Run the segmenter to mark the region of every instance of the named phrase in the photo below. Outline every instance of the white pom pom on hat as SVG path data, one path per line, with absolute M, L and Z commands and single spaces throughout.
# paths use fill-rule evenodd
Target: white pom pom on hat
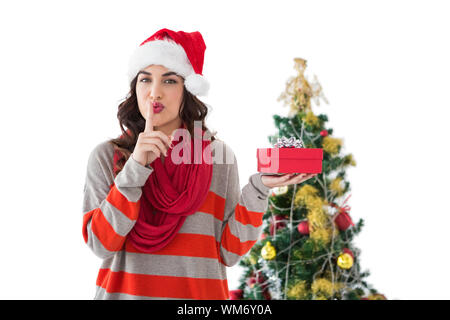
M 152 64 L 162 65 L 185 78 L 185 86 L 188 91 L 195 95 L 203 96 L 207 95 L 209 88 L 209 83 L 202 74 L 204 58 L 204 54 L 206 47 L 201 33 L 197 31 L 188 33 L 181 31 L 176 32 L 165 28 L 158 31 L 143 42 L 140 45 L 133 53 L 130 58 L 127 75 L 130 83 L 138 73 L 141 70 Z

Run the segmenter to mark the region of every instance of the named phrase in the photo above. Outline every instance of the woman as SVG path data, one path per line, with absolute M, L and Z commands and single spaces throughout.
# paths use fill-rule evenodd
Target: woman
M 229 299 L 225 266 L 234 266 L 254 245 L 262 232 L 262 218 L 267 208 L 267 198 L 271 188 L 305 181 L 314 175 L 270 177 L 256 173 L 250 176 L 248 184 L 240 191 L 236 158 L 231 148 L 209 131 L 204 122 L 208 109 L 195 95 L 206 95 L 209 85 L 202 73 L 205 45 L 200 32 L 187 33 L 161 29 L 141 44 L 131 57 L 129 67 L 130 92 L 126 100 L 119 105 L 118 117 L 123 135 L 118 138 L 98 144 L 89 156 L 83 202 L 83 236 L 85 242 L 97 256 L 103 259 L 97 278 L 95 299 Z

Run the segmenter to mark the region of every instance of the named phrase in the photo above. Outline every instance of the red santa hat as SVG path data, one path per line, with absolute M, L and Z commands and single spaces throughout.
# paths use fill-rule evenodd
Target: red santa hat
M 203 77 L 202 72 L 206 46 L 201 33 L 197 31 L 188 33 L 181 31 L 176 32 L 165 28 L 158 31 L 143 42 L 139 46 L 130 57 L 128 69 L 128 76 L 130 83 L 139 71 L 153 64 L 162 65 L 171 70 L 184 77 L 185 81 L 184 84 L 187 90 L 195 95 L 207 95 L 209 88 L 209 82 Z

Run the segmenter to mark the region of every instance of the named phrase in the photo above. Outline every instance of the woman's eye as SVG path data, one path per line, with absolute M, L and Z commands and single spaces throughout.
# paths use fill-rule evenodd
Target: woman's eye
M 165 81 L 172 81 L 168 83 L 178 83 L 176 81 L 172 79 L 169 79 Z M 144 78 L 139 81 L 141 82 L 148 82 L 143 80 L 146 80 L 150 81 L 150 79 L 146 78 L 145 78 Z

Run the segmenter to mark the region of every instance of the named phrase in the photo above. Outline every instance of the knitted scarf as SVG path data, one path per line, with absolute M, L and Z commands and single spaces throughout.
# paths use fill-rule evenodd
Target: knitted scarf
M 153 161 L 150 165 L 154 170 L 149 176 L 145 184 L 142 188 L 142 194 L 140 201 L 139 215 L 134 227 L 127 236 L 135 248 L 147 253 L 154 252 L 160 250 L 170 243 L 189 215 L 194 214 L 205 201 L 210 187 L 212 176 L 211 152 L 209 147 L 204 153 L 206 147 L 210 144 L 210 140 L 203 141 L 202 137 L 205 131 L 196 127 L 197 135 L 188 143 L 189 136 L 180 136 L 178 141 L 172 141 L 173 149 L 169 149 L 163 163 L 160 157 Z M 116 172 L 116 164 L 121 156 L 117 149 L 114 154 L 114 172 Z M 178 164 L 172 162 L 172 151 L 174 159 Z M 187 128 L 183 123 L 182 128 Z M 201 154 L 199 149 L 201 143 Z M 194 154 L 194 146 L 196 151 Z

